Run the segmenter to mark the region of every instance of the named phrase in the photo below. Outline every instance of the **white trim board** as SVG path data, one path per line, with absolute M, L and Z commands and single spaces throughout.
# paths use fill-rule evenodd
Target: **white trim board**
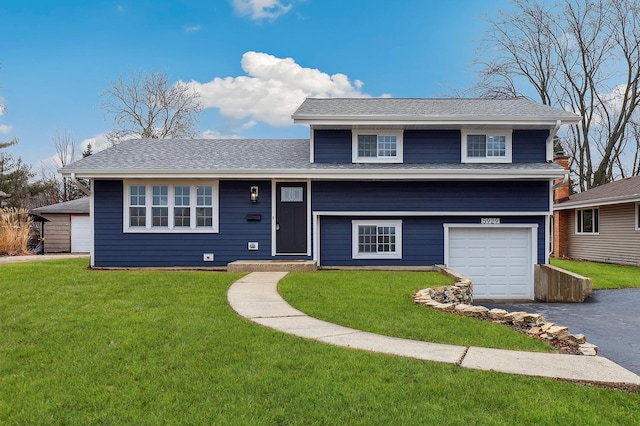
M 488 211 L 471 212 L 467 211 L 462 212 L 450 211 L 314 211 L 313 215 L 330 216 L 411 216 L 416 217 L 427 216 L 454 216 L 467 217 L 480 216 L 484 217 L 495 216 L 507 216 L 511 217 L 524 216 L 541 216 L 554 214 L 552 211 L 540 211 L 534 212 L 530 211 L 520 212 Z

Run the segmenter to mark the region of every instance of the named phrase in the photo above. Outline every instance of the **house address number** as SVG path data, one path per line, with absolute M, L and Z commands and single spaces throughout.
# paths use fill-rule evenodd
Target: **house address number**
M 481 218 L 481 224 L 500 224 L 500 218 Z

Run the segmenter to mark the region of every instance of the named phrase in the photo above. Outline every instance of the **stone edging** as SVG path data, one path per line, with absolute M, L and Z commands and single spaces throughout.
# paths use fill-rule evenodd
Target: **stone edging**
M 445 312 L 449 312 L 460 315 L 477 318 L 503 324 L 530 336 L 547 343 L 554 347 L 561 353 L 593 356 L 597 355 L 597 346 L 586 342 L 585 336 L 581 334 L 570 334 L 568 327 L 558 326 L 548 321 L 542 315 L 523 312 L 509 312 L 505 310 L 495 308 L 490 310 L 486 307 L 478 305 L 473 305 L 472 290 L 472 284 L 469 279 L 458 275 L 441 265 L 437 265 L 435 269 L 457 280 L 453 285 L 419 290 L 415 293 L 413 299 L 414 303 L 419 304 Z

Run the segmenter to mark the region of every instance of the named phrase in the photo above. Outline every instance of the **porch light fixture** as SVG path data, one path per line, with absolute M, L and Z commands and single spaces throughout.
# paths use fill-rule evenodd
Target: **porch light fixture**
M 258 200 L 258 186 L 251 186 L 250 195 L 250 199 L 252 203 L 256 203 Z

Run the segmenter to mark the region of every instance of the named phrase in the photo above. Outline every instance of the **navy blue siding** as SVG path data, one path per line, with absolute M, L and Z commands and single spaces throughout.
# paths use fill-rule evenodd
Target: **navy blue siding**
M 403 163 L 460 163 L 461 159 L 461 132 L 458 130 L 405 130 L 403 137 Z
M 403 163 L 461 163 L 461 130 L 405 130 L 403 137 Z M 314 161 L 318 163 L 352 163 L 352 135 L 351 130 L 316 130 L 314 132 Z M 549 134 L 549 130 L 513 130 L 512 137 L 512 163 L 541 162 L 546 162 L 546 140 Z
M 341 181 L 321 181 L 312 183 L 312 210 L 317 211 L 427 211 L 460 212 L 474 211 L 481 212 L 495 211 L 516 212 L 549 212 L 549 181 L 430 181 L 408 182 L 372 181 L 361 182 Z
M 480 223 L 480 217 L 402 217 L 398 218 L 380 217 L 379 220 L 402 219 L 402 246 L 403 259 L 352 259 L 352 220 L 358 219 L 369 220 L 376 220 L 371 217 L 346 217 L 324 216 L 321 218 L 320 235 L 321 249 L 320 260 L 321 266 L 370 266 L 409 265 L 414 266 L 444 264 L 444 223 L 455 224 L 463 223 L 476 224 Z M 545 263 L 545 216 L 535 216 L 531 217 L 500 217 L 502 224 L 538 224 L 538 241 L 537 259 L 539 263 Z
M 549 135 L 549 130 L 514 130 L 512 134 L 512 162 L 515 163 L 540 162 L 546 162 L 546 140 Z
M 271 181 L 220 181 L 219 233 L 123 233 L 123 181 L 96 181 L 94 194 L 95 208 L 94 214 L 95 228 L 95 267 L 121 266 L 189 266 L 194 267 L 223 266 L 232 261 L 238 260 L 267 259 L 271 257 Z M 259 185 L 259 201 L 254 204 L 248 199 L 251 185 Z M 262 214 L 262 220 L 258 222 L 248 222 L 245 214 L 250 214 Z M 248 241 L 255 241 L 259 243 L 259 250 L 255 251 L 246 250 Z M 203 253 L 214 253 L 215 262 L 202 262 Z
M 350 129 L 346 130 L 314 130 L 314 162 L 319 163 L 352 163 L 352 134 Z

